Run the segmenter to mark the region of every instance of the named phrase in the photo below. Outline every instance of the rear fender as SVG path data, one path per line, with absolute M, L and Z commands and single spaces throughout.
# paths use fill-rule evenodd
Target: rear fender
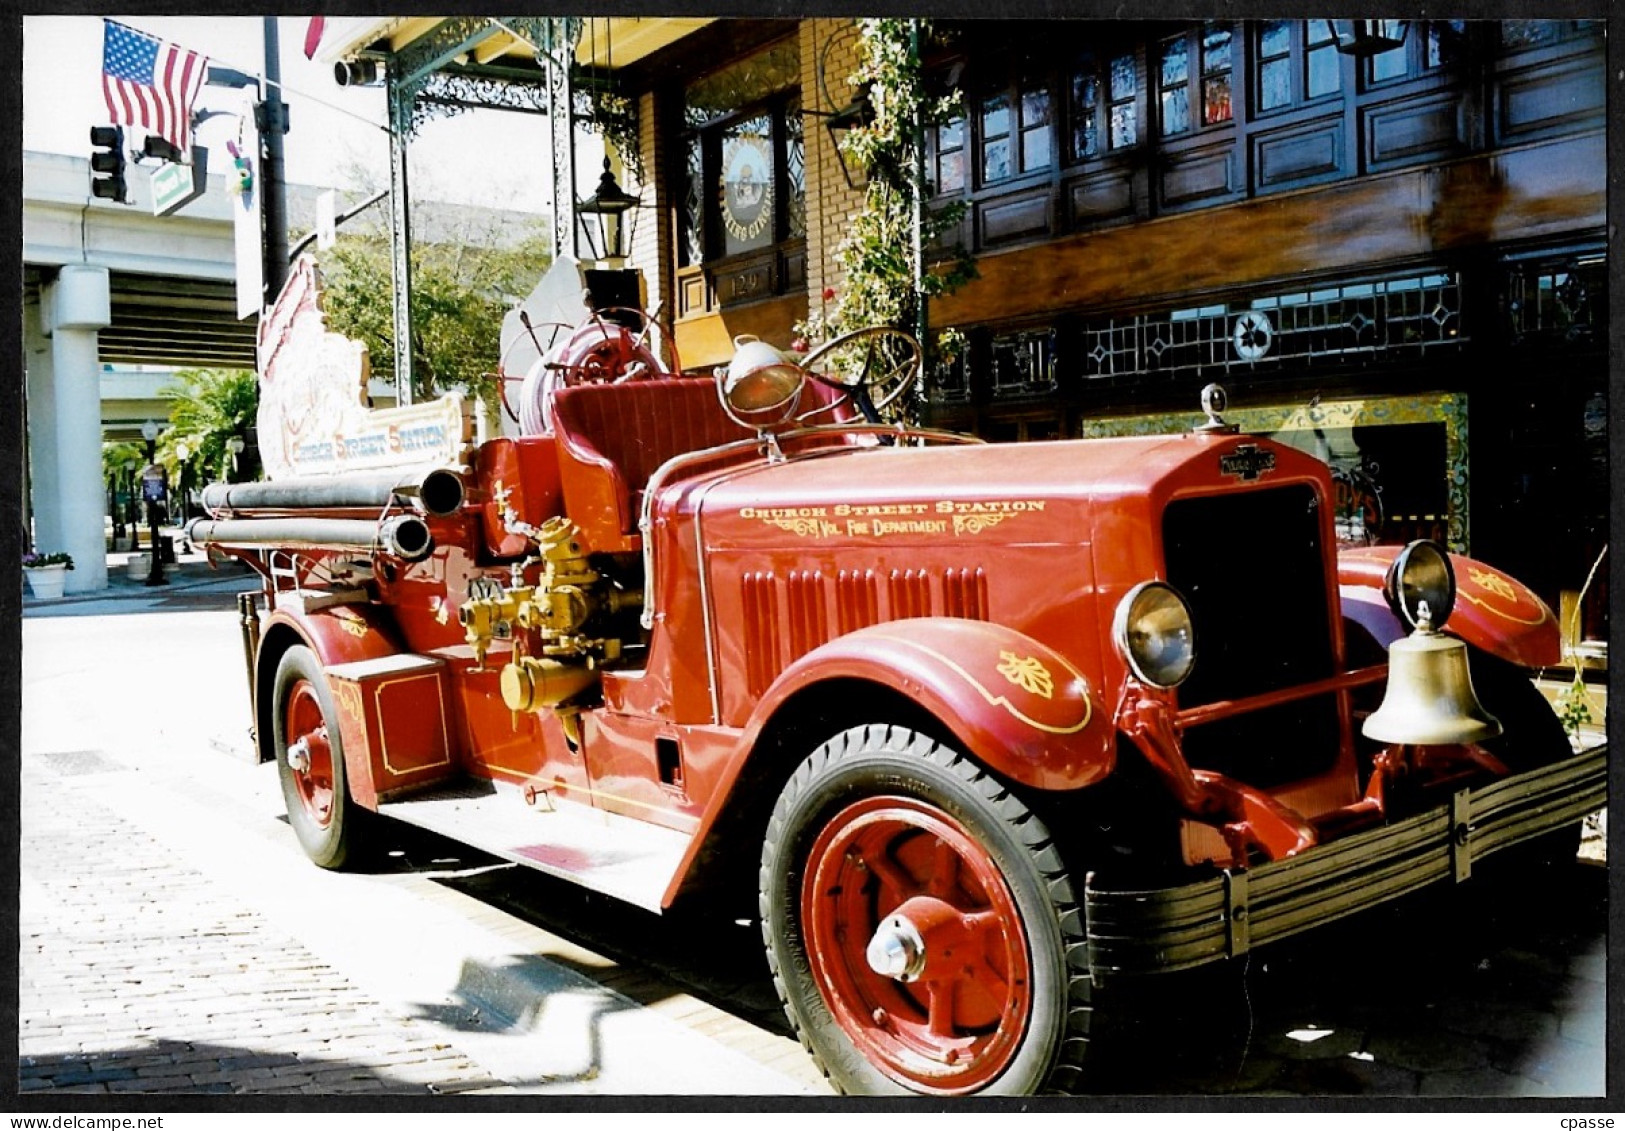
M 1561 637 L 1558 622 L 1548 606 L 1525 585 L 1496 568 L 1469 557 L 1452 553 L 1450 559 L 1458 586 L 1455 606 L 1446 624 L 1447 630 L 1475 647 L 1514 664 L 1530 669 L 1561 663 Z M 1382 593 L 1383 579 L 1402 546 L 1362 547 L 1340 553 L 1337 560 L 1343 616 L 1364 628 L 1384 648 L 1407 633 L 1406 628 L 1389 607 Z
M 387 611 L 372 605 L 336 605 L 313 612 L 286 606 L 274 610 L 266 619 L 256 660 L 256 731 L 259 761 L 273 761 L 271 716 L 274 679 L 282 656 L 292 645 L 303 644 L 313 651 L 325 669 L 338 664 L 398 654 L 404 651 Z M 375 808 L 377 801 L 376 787 L 365 749 L 356 743 L 345 744 L 345 764 L 352 797 L 364 807 Z M 344 710 L 344 700 L 335 692 L 329 679 L 329 691 L 336 709 Z
M 954 618 L 917 618 L 871 626 L 843 636 L 806 654 L 784 671 L 755 710 L 746 736 L 758 735 L 782 703 L 820 682 L 841 679 L 867 680 L 900 691 L 941 721 L 970 754 L 993 770 L 1023 785 L 1050 790 L 1076 789 L 1094 783 L 1112 772 L 1116 737 L 1110 716 L 1084 675 L 1061 654 L 1026 635 L 998 624 Z

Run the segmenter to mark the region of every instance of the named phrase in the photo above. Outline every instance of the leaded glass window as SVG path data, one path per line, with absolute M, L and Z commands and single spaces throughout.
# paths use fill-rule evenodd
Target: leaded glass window
M 1202 25 L 1195 35 L 1186 33 L 1164 40 L 1160 46 L 1157 79 L 1160 130 L 1164 136 L 1178 136 L 1196 128 L 1222 124 L 1232 120 L 1232 48 L 1233 34 L 1230 25 L 1210 22 Z

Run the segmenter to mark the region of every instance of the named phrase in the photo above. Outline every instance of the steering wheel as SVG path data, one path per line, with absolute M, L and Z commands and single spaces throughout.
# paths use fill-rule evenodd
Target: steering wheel
M 881 423 L 880 411 L 894 403 L 918 382 L 923 374 L 923 352 L 917 340 L 906 332 L 885 326 L 872 326 L 842 334 L 816 348 L 799 363 L 817 381 L 846 394 L 842 398 L 803 414 L 799 419 L 834 409 L 851 400 L 869 423 Z
M 654 314 L 635 307 L 606 306 L 595 309 L 580 329 L 595 325 L 606 340 L 616 336 L 632 360 L 621 364 L 620 371 L 608 379 L 613 383 L 620 383 L 626 380 L 676 376 L 681 373 L 681 366 L 674 340 L 663 332 Z M 642 325 L 635 335 L 617 315 Z M 645 366 L 641 371 L 633 368 L 640 362 Z
M 522 373 L 509 371 L 508 364 L 516 346 L 522 343 L 532 346 L 541 357 L 546 357 L 562 337 L 567 337 L 574 329 L 567 323 L 557 321 L 532 323 L 526 314 L 521 313 L 521 320 L 526 332 L 515 335 L 501 355 L 497 369 L 498 388 L 503 409 L 509 419 L 517 423 L 522 423 L 520 411 L 516 410 L 509 399 L 508 384 L 525 381 L 532 366 Z

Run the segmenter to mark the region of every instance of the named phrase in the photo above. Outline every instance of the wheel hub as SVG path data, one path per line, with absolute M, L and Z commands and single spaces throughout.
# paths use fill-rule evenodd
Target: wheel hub
M 892 915 L 882 922 L 867 946 L 866 957 L 870 967 L 876 974 L 905 983 L 916 981 L 924 968 L 926 959 L 925 943 L 914 923 L 901 915 Z
M 288 747 L 287 756 L 288 765 L 295 772 L 302 775 L 308 774 L 311 765 L 311 761 L 308 738 L 302 736 Z

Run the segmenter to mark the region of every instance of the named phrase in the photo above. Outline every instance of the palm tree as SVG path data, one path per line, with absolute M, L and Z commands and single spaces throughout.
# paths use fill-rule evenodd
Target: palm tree
M 230 439 L 245 439 L 257 412 L 258 382 L 255 373 L 245 370 L 204 369 L 179 371 L 175 374 L 176 382 L 160 389 L 158 394 L 170 401 L 169 419 L 171 426 L 160 442 L 158 459 L 173 472 L 174 481 L 179 482 L 183 468 L 200 481 L 231 478 L 236 458 L 227 445 Z M 186 445 L 183 459 L 180 446 Z

